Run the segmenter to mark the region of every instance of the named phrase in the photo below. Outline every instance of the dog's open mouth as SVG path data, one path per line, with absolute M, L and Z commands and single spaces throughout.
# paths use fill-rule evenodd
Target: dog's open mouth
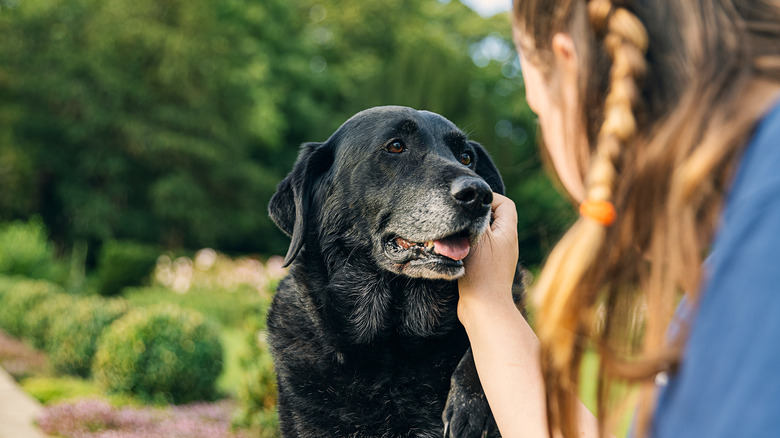
M 452 235 L 420 242 L 412 241 L 399 236 L 392 236 L 386 241 L 385 248 L 388 255 L 397 263 L 439 263 L 454 267 L 462 266 L 464 258 L 469 254 L 471 247 L 471 237 L 466 230 Z
M 430 254 L 445 257 L 457 261 L 463 260 L 468 254 L 470 250 L 469 240 L 467 236 L 452 236 L 441 239 L 429 241 L 422 243 L 414 243 L 400 237 L 395 238 L 395 244 L 404 249 L 410 249 L 414 247 L 423 247 L 424 251 Z

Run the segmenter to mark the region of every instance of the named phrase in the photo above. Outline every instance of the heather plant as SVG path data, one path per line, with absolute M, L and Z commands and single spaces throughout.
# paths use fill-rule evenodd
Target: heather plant
M 128 305 L 126 301 L 118 298 L 110 299 L 95 297 L 90 297 L 78 301 L 70 310 L 67 318 L 59 318 L 55 321 L 50 330 L 50 340 L 47 344 L 52 366 L 56 372 L 77 376 L 87 377 L 90 372 L 99 337 L 113 321 L 125 314 L 128 310 Z
M 160 409 L 147 407 L 141 408 L 131 407 L 115 408 L 105 401 L 96 399 L 90 399 L 69 403 L 62 403 L 45 408 L 37 423 L 46 434 L 71 438 L 142 438 L 155 437 L 178 438 L 249 438 L 248 430 L 232 430 L 229 419 L 233 407 L 229 401 L 214 403 L 197 403 Z
M 169 305 L 164 305 L 154 308 L 133 310 L 112 325 L 101 338 L 93 367 L 93 374 L 97 382 L 109 392 L 130 393 L 148 401 L 161 401 L 179 404 L 197 400 L 213 399 L 215 395 L 215 382 L 223 367 L 223 351 L 217 326 L 198 312 Z
M 192 259 L 185 257 L 172 258 L 166 255 L 159 257 L 154 272 L 154 279 L 156 283 L 179 293 L 183 294 L 193 289 L 236 291 L 243 286 L 251 288 L 263 295 L 268 295 L 280 278 L 284 276 L 287 271 L 282 267 L 283 259 L 278 256 L 272 256 L 264 263 L 257 259 L 250 257 L 240 257 L 233 259 L 210 248 L 205 248 L 198 251 Z
M 49 367 L 47 358 L 45 354 L 32 348 L 20 340 L 12 337 L 0 330 L 0 366 L 17 380 L 17 381 L 28 377 L 45 373 Z

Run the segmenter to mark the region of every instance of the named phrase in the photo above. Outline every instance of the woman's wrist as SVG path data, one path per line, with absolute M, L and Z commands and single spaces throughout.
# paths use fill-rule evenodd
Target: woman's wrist
M 478 374 L 492 411 L 503 436 L 525 436 L 548 437 L 544 397 L 544 388 L 540 370 L 538 341 L 520 312 L 515 306 L 509 292 L 498 294 L 496 290 L 466 290 L 461 296 L 458 313 L 469 337 Z M 475 292 L 489 292 L 481 294 Z
M 507 317 L 522 317 L 513 300 L 510 290 L 503 294 L 497 294 L 493 291 L 488 290 L 482 291 L 461 291 L 458 306 L 458 317 L 461 323 L 469 333 L 481 327 L 487 328 L 490 326 L 503 320 Z

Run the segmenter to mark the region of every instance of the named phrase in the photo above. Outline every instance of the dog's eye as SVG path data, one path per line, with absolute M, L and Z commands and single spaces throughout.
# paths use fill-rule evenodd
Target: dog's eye
M 404 143 L 399 140 L 395 140 L 388 144 L 385 148 L 385 150 L 391 153 L 396 154 L 404 152 L 406 149 L 406 145 L 405 147 Z
M 471 152 L 463 152 L 460 156 L 460 162 L 463 164 L 467 166 L 471 164 L 473 160 Z

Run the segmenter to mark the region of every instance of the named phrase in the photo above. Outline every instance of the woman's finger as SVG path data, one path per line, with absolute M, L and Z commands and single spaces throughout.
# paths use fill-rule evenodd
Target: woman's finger
M 493 201 L 491 205 L 493 216 L 493 222 L 491 226 L 491 230 L 506 229 L 512 229 L 516 228 L 517 222 L 517 214 L 516 207 L 513 201 L 507 197 L 496 193 L 494 193 Z

